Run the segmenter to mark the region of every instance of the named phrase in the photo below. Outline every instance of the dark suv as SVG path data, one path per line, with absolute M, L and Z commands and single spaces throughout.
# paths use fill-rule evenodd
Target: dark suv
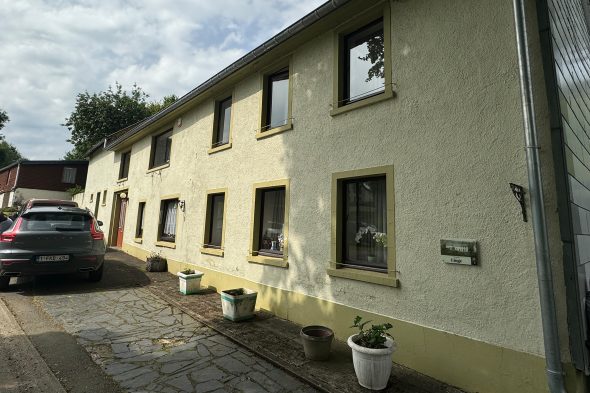
M 11 277 L 82 272 L 88 272 L 89 281 L 100 281 L 102 277 L 104 257 L 106 250 L 104 239 L 104 234 L 99 227 L 101 223 L 95 219 L 89 211 L 81 208 L 56 206 L 58 207 L 35 207 L 24 210 L 9 229 L 0 235 L 0 290 L 7 290 Z

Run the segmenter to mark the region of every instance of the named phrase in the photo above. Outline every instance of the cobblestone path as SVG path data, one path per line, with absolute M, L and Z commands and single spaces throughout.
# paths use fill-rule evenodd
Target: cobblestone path
M 315 391 L 286 373 L 161 300 L 144 288 L 111 291 L 36 297 L 35 301 L 83 345 L 95 361 L 125 389 L 131 392 L 269 392 L 278 393 L 287 392 L 306 393 Z

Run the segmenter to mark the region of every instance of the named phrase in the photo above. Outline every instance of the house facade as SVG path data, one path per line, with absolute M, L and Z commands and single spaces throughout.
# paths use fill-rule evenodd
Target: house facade
M 20 160 L 0 169 L 0 199 L 1 207 L 19 206 L 31 198 L 54 199 L 70 199 L 71 195 L 67 190 L 77 186 L 83 186 L 86 182 L 86 178 L 88 166 L 88 161 L 81 160 L 77 161 L 36 161 Z
M 86 191 L 77 198 L 103 221 L 108 243 L 144 260 L 153 251 L 166 256 L 171 273 L 189 267 L 205 272 L 203 283 L 219 290 L 244 286 L 259 291 L 257 306 L 300 324 L 322 324 L 332 327 L 340 340 L 348 337 L 356 314 L 377 322 L 391 322 L 399 348 L 393 356 L 396 362 L 468 391 L 489 392 L 548 392 L 533 230 L 509 184 L 525 186 L 525 214 L 530 210 L 513 8 L 509 2 L 451 1 L 360 1 L 328 2 L 154 116 L 106 140 L 91 151 Z M 583 391 L 588 369 L 583 301 L 585 282 L 584 269 L 586 213 L 586 164 L 562 153 L 574 136 L 590 131 L 590 122 L 569 132 L 561 120 L 578 114 L 557 104 L 576 98 L 571 78 L 559 78 L 555 70 L 570 60 L 559 57 L 559 49 L 573 46 L 556 38 L 564 26 L 550 21 L 571 9 L 578 10 L 573 40 L 588 33 L 581 3 L 571 0 L 565 9 L 556 3 L 528 2 L 527 26 L 545 205 L 561 353 L 568 391 Z M 582 152 L 590 143 L 586 138 L 571 148 Z M 567 173 L 578 175 L 582 187 L 575 187 Z M 578 197 L 575 213 L 569 202 Z

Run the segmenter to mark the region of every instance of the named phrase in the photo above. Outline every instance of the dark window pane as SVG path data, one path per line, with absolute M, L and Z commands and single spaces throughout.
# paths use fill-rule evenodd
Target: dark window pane
M 385 270 L 387 269 L 387 216 L 386 185 L 385 176 L 351 180 L 343 182 L 341 192 L 343 192 L 343 264 L 353 265 Z
M 216 134 L 213 146 L 218 146 L 229 143 L 229 136 L 231 120 L 231 113 L 232 99 L 231 97 L 221 101 L 218 105 L 218 112 L 217 114 L 218 118 Z
M 345 103 L 361 99 L 384 91 L 385 78 L 384 77 L 384 42 L 383 21 L 381 19 L 349 35 L 344 38 L 344 64 L 345 68 L 344 93 L 344 97 Z
M 211 196 L 210 215 L 210 223 L 208 245 L 216 247 L 221 247 L 222 238 L 223 222 L 224 200 L 224 194 L 217 194 Z
M 130 158 L 131 154 L 130 152 L 126 152 L 121 155 L 120 171 L 119 175 L 119 179 L 127 178 L 128 176 L 129 169 L 130 163 Z
M 281 126 L 287 124 L 288 118 L 289 90 L 289 74 L 288 70 L 284 70 L 276 74 L 269 76 L 268 83 L 268 90 L 267 123 L 266 129 L 269 129 Z
M 143 234 L 144 220 L 145 202 L 140 202 L 139 205 L 138 211 L 138 215 L 136 231 L 136 237 L 138 238 L 142 238 Z
M 166 241 L 175 242 L 176 227 L 177 215 L 177 210 L 178 200 L 168 200 L 162 202 L 162 208 L 161 215 L 162 219 L 160 225 L 160 239 Z
M 20 226 L 19 231 L 23 232 L 36 231 L 89 231 L 90 229 L 91 217 L 85 214 L 65 213 L 34 213 L 22 217 L 22 221 Z
M 152 163 L 151 167 L 156 167 L 164 164 L 170 161 L 170 157 L 172 130 L 156 137 L 154 141 L 153 150 L 154 148 L 153 154 Z
M 259 242 L 259 251 L 263 253 L 267 253 L 283 255 L 284 235 L 283 230 L 284 224 L 285 202 L 285 188 L 263 189 L 261 195 L 260 227 Z

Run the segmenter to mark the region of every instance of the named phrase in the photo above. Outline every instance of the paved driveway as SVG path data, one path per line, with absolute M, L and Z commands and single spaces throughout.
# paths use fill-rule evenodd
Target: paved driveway
M 144 288 L 133 288 L 85 293 L 47 295 L 34 298 L 40 307 L 61 324 L 67 332 L 75 336 L 97 362 L 124 388 L 133 392 L 314 392 L 311 388 L 243 348 L 238 346 L 192 318 L 161 300 Z

